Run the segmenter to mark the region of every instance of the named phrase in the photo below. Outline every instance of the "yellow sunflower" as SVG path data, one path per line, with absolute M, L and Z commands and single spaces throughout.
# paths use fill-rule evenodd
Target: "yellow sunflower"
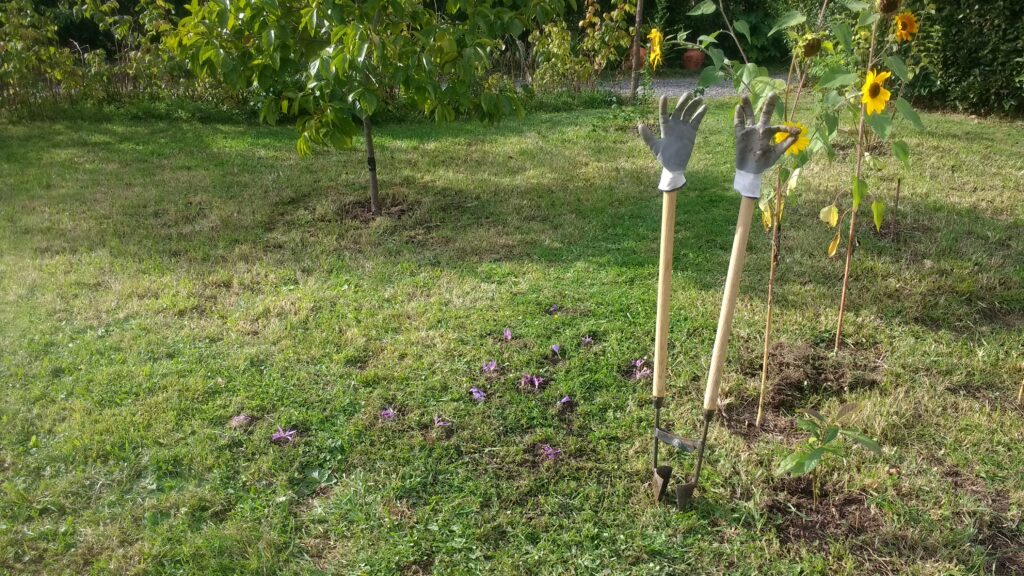
M 786 155 L 797 155 L 808 147 L 810 142 L 807 129 L 804 124 L 797 122 L 791 122 L 787 121 L 782 124 L 789 128 L 795 128 L 799 129 L 799 133 L 797 139 L 786 151 Z M 784 132 L 775 133 L 775 143 L 781 143 L 791 135 Z
M 650 32 L 647 38 L 649 39 L 650 43 L 649 61 L 653 69 L 656 69 L 662 62 L 662 49 L 663 35 L 661 31 L 654 27 Z
M 903 12 L 895 18 L 896 33 L 895 34 L 898 41 L 902 42 L 911 40 L 918 32 L 919 28 L 915 16 L 910 12 Z
M 873 70 L 868 72 L 866 80 L 862 88 L 862 102 L 865 106 L 867 115 L 883 113 L 891 96 L 890 92 L 884 88 L 884 82 L 891 76 L 891 72 L 885 71 L 877 73 Z

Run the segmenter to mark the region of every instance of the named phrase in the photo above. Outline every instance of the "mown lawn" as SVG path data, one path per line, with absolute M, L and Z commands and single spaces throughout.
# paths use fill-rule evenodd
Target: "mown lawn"
M 896 233 L 876 234 L 866 215 L 859 237 L 843 353 L 830 357 L 843 262 L 824 257 L 831 235 L 817 212 L 850 182 L 849 159 L 808 170 L 787 213 L 776 310 L 777 357 L 770 426 L 761 434 L 747 426 L 759 378 L 769 243 L 763 231 L 752 234 L 724 388 L 726 417 L 717 419 L 698 506 L 687 514 L 649 504 L 650 383 L 622 377 L 627 364 L 652 349 L 659 210 L 655 163 L 632 130 L 629 110 L 538 114 L 492 127 L 475 123 L 386 125 L 378 131 L 381 183 L 390 217 L 365 219 L 365 162 L 359 149 L 298 159 L 289 128 L 130 120 L 0 124 L 0 571 L 15 574 L 1024 574 L 1024 410 L 1015 403 L 1024 363 L 1024 125 L 927 114 L 929 133 L 906 132 L 914 163 L 909 174 L 893 162 L 870 181 L 891 202 L 896 176 L 904 177 Z M 730 104 L 716 100 L 701 134 L 679 207 L 667 426 L 694 433 L 735 220 Z M 772 471 L 801 437 L 791 418 L 805 407 L 831 412 L 848 400 L 861 404 L 853 422 L 884 445 L 883 458 L 857 448 L 823 466 L 821 502 L 812 504 L 808 482 L 778 479 Z M 525 372 L 544 375 L 550 384 L 538 394 L 520 392 L 516 383 Z M 277 426 L 299 430 L 289 447 L 269 442 Z M 242 412 L 254 416 L 250 428 L 230 429 L 228 420 Z M 542 462 L 541 444 L 563 450 L 560 460 Z M 559 415 L 555 402 L 571 394 L 576 412 Z M 479 367 L 495 358 L 502 375 L 487 379 Z M 435 415 L 454 422 L 447 436 L 434 427 Z M 552 344 L 562 347 L 561 363 L 547 361 Z M 475 385 L 489 395 L 478 404 L 467 391 Z M 395 422 L 380 422 L 386 405 L 398 412 Z

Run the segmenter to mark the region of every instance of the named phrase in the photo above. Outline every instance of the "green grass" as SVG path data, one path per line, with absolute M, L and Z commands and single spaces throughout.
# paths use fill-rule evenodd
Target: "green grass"
M 890 199 L 896 175 L 904 176 L 898 240 L 878 236 L 864 214 L 851 287 L 846 350 L 832 362 L 869 371 L 869 386 L 808 392 L 777 418 L 782 431 L 747 440 L 716 422 L 698 506 L 688 514 L 649 504 L 650 384 L 620 377 L 623 367 L 652 348 L 659 210 L 655 163 L 631 130 L 628 110 L 538 114 L 492 127 L 475 123 L 390 125 L 378 130 L 383 195 L 395 216 L 372 221 L 357 217 L 365 201 L 365 164 L 360 150 L 298 158 L 288 128 L 130 120 L 45 122 L 0 125 L 0 557 L 0 570 L 15 574 L 868 574 L 1008 574 L 1023 568 L 1024 413 L 1014 402 L 1024 359 L 1024 139 L 1022 125 L 928 114 L 929 133 L 906 132 L 915 163 L 910 174 L 891 166 L 869 180 Z M 718 100 L 704 125 L 679 204 L 667 425 L 682 433 L 694 433 L 735 220 L 729 104 Z M 790 346 L 828 350 L 839 296 L 842 263 L 823 254 L 832 234 L 816 217 L 820 208 L 849 186 L 850 162 L 809 169 L 788 209 L 778 289 L 776 335 Z M 772 471 L 800 436 L 783 425 L 802 406 L 830 411 L 849 399 L 862 404 L 854 423 L 886 446 L 881 459 L 856 448 L 822 469 L 828 496 L 812 513 L 839 517 L 817 540 L 794 536 L 800 517 L 786 511 L 787 487 Z M 723 392 L 737 407 L 757 388 L 768 264 L 768 237 L 752 233 Z M 536 396 L 520 393 L 515 383 L 524 371 L 551 377 L 551 386 Z M 300 430 L 294 446 L 275 446 L 268 440 L 278 425 Z M 561 461 L 541 464 L 533 451 L 542 442 L 564 450 Z M 579 405 L 568 426 L 553 406 L 566 393 Z M 502 378 L 486 382 L 479 366 L 493 358 L 506 368 Z M 233 432 L 226 422 L 241 411 L 256 417 L 252 428 Z M 450 439 L 433 437 L 435 414 L 455 422 Z M 566 360 L 553 367 L 544 358 L 551 344 L 562 344 Z M 398 422 L 382 425 L 377 414 L 387 404 L 398 408 Z M 486 403 L 472 402 L 470 386 L 487 389 Z M 516 337 L 510 345 L 497 340 L 506 325 Z M 589 333 L 599 344 L 581 350 L 580 338 Z

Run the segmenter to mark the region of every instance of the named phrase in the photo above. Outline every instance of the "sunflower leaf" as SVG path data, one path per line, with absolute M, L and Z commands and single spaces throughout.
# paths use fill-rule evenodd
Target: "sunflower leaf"
M 832 203 L 831 205 L 824 207 L 819 213 L 819 219 L 825 223 L 831 228 L 835 228 L 838 224 L 839 212 L 838 207 Z
M 845 51 L 852 54 L 852 32 L 848 24 L 844 22 L 837 22 L 832 26 L 832 30 L 835 35 L 840 41 Z
M 866 117 L 866 122 L 882 141 L 887 140 L 891 134 L 892 122 L 891 117 L 885 114 L 874 114 Z
M 909 168 L 909 154 L 910 152 L 909 147 L 905 141 L 897 140 L 892 143 L 894 154 L 905 167 Z
M 745 20 L 737 20 L 733 22 L 734 29 L 744 35 L 749 43 L 751 43 L 751 39 L 749 25 Z
M 885 213 L 885 204 L 879 200 L 872 201 L 871 207 L 874 223 L 876 227 L 876 231 L 880 232 L 881 226 L 882 226 Z
M 710 14 L 716 11 L 716 6 L 712 0 L 705 0 L 699 4 L 687 13 L 689 16 Z
M 892 55 L 885 58 L 885 62 L 888 68 L 892 70 L 899 78 L 905 82 L 909 82 L 913 76 L 906 66 L 903 60 L 897 55 Z
M 880 17 L 878 13 L 873 11 L 871 12 L 866 12 L 862 13 L 858 20 L 858 25 L 866 27 L 874 24 Z
M 857 81 L 857 75 L 842 68 L 831 68 L 824 73 L 819 80 L 819 86 L 825 88 L 833 88 L 852 85 Z
M 785 14 L 777 20 L 774 26 L 769 33 L 768 36 L 772 36 L 776 32 L 803 23 L 806 19 L 805 15 L 797 11 L 792 11 Z
M 828 257 L 834 257 L 837 252 L 841 239 L 839 230 L 837 231 L 835 236 L 831 242 L 828 247 Z
M 901 97 L 897 99 L 895 104 L 897 109 L 903 117 L 909 121 L 919 130 L 925 130 L 925 127 L 919 115 L 908 101 Z
M 868 191 L 868 183 L 862 179 L 854 178 L 853 185 L 853 209 L 854 211 L 858 210 L 864 197 Z

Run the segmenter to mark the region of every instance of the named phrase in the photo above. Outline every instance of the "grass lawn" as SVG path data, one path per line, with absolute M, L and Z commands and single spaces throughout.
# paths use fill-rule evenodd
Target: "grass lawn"
M 843 261 L 824 256 L 833 233 L 817 219 L 819 210 L 850 185 L 849 159 L 808 169 L 787 212 L 777 292 L 775 369 L 770 424 L 760 433 L 749 426 L 759 377 L 770 239 L 759 227 L 752 234 L 724 385 L 725 416 L 716 420 L 696 510 L 684 513 L 649 503 L 651 384 L 622 377 L 628 363 L 652 351 L 660 203 L 655 162 L 631 129 L 630 111 L 595 111 L 531 115 L 493 127 L 475 123 L 384 125 L 378 135 L 381 184 L 390 217 L 365 218 L 365 161 L 359 149 L 299 159 L 289 128 L 148 121 L 68 121 L 0 126 L 0 573 L 23 574 L 1024 574 L 1024 410 L 1015 402 L 1024 360 L 1024 131 L 1022 124 L 926 114 L 929 133 L 906 132 L 914 169 L 904 173 L 895 162 L 869 180 L 891 204 L 896 176 L 904 177 L 896 234 L 877 234 L 863 211 L 843 353 L 830 356 Z M 716 100 L 702 130 L 678 211 L 667 426 L 681 433 L 695 433 L 738 203 L 733 190 L 730 103 Z M 847 400 L 861 403 L 853 423 L 885 446 L 882 458 L 857 448 L 822 465 L 820 501 L 814 505 L 809 481 L 777 478 L 773 470 L 803 436 L 792 417 L 805 407 L 831 412 Z M 540 393 L 521 393 L 516 384 L 526 371 L 549 379 Z M 278 425 L 299 431 L 291 446 L 269 442 Z M 228 420 L 243 412 L 253 416 L 252 426 L 229 429 Z M 494 358 L 502 368 L 497 377 L 481 375 L 481 364 Z M 558 461 L 542 461 L 543 443 L 563 451 Z M 576 411 L 560 414 L 555 403 L 571 394 Z M 436 415 L 454 422 L 447 434 L 433 426 Z M 475 385 L 489 395 L 479 404 L 467 391 Z M 549 361 L 552 344 L 562 345 L 562 362 Z M 399 414 L 393 423 L 379 418 L 386 405 Z

